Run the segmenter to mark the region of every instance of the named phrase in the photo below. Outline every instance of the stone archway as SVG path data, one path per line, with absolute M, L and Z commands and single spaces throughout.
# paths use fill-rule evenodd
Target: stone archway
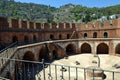
M 115 53 L 118 54 L 120 54 L 120 44 L 118 44 L 115 49 Z
M 49 59 L 49 56 L 48 52 L 49 54 L 47 47 L 45 46 L 41 48 L 39 52 L 39 61 L 42 61 L 42 59 L 47 60 Z
M 82 43 L 81 49 L 81 53 L 91 53 L 91 47 L 88 43 L 84 43 L 83 45 Z
M 66 53 L 67 55 L 71 55 L 76 53 L 76 46 L 73 44 L 68 44 L 66 47 Z
M 109 53 L 109 49 L 108 45 L 104 43 L 100 43 L 97 47 L 97 54 L 108 54 Z
M 26 51 L 23 57 L 23 61 L 24 60 L 34 61 L 35 59 L 34 60 L 34 55 L 31 51 L 27 51 L 27 53 Z

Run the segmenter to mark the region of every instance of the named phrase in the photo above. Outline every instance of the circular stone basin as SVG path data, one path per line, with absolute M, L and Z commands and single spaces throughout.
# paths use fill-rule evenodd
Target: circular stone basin
M 87 77 L 91 77 L 89 78 L 93 77 L 96 78 L 94 77 L 98 77 L 102 78 L 103 74 L 103 70 L 99 67 L 93 66 L 89 66 L 91 67 L 87 67 L 86 74 L 87 72 Z

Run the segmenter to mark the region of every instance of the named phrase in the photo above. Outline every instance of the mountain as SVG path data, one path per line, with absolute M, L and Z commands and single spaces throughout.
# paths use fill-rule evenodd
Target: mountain
M 79 22 L 83 21 L 84 22 L 93 21 L 97 19 L 102 17 L 103 16 L 107 16 L 109 20 L 109 16 L 115 14 L 120 14 L 120 5 L 110 6 L 109 7 L 97 8 L 96 7 L 90 8 L 80 5 L 68 4 L 64 5 L 59 8 L 51 7 L 53 6 L 48 6 L 40 4 L 28 3 L 15 2 L 14 0 L 0 0 L 0 16 L 2 16 L 10 18 L 25 20 L 33 21 L 38 22 L 50 22 L 48 23 L 53 22 Z

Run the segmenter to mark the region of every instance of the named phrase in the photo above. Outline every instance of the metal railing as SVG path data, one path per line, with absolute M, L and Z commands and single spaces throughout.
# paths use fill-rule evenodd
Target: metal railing
M 0 49 L 0 53 L 1 53 L 10 48 L 18 44 L 16 43 L 18 42 L 15 42 L 13 43 L 1 50 Z
M 11 80 L 3 77 L 0 77 L 0 80 Z
M 10 59 L 4 58 L 0 58 L 0 62 L 1 60 L 5 61 L 3 60 L 9 60 L 9 61 L 8 65 L 7 63 L 3 71 L 4 73 L 4 74 L 8 72 L 12 72 L 10 73 L 15 75 L 14 76 L 15 80 L 120 80 L 120 72 L 117 71 L 103 70 L 95 68 L 87 68 L 72 66 L 68 66 L 55 64 L 44 62 L 44 60 L 41 61 L 43 62 L 30 61 L 22 60 Z M 104 74 L 98 79 L 99 78 L 95 76 L 99 74 L 96 74 L 96 72 L 100 71 L 104 72 Z M 2 74 L 0 74 L 0 76 L 8 78 L 11 78 L 11 76 L 9 75 L 6 76 Z M 91 75 L 87 73 L 89 71 L 93 74 Z M 89 75 L 91 76 L 89 79 Z

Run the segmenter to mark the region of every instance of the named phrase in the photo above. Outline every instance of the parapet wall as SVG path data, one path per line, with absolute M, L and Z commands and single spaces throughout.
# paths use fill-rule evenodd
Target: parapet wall
M 9 29 L 7 28 L 14 29 L 34 29 L 32 30 L 38 29 L 36 30 L 40 29 L 44 30 L 57 29 L 76 29 L 76 24 L 74 23 L 38 23 L 26 21 L 19 20 L 13 19 L 9 19 L 2 17 L 0 17 L 0 29 Z
M 45 30 L 58 29 L 62 30 L 60 29 L 69 30 L 74 30 L 72 29 L 77 30 L 75 29 L 80 30 L 92 30 L 103 29 L 107 29 L 120 28 L 120 19 L 112 20 L 107 20 L 103 22 L 98 21 L 94 22 L 88 22 L 87 24 L 83 22 L 81 23 L 38 23 L 26 21 L 19 20 L 13 19 L 9 19 L 2 17 L 0 17 L 0 29 L 9 29 L 7 28 L 16 29 L 27 29 L 38 30 L 40 29 Z
M 87 24 L 83 23 L 85 22 L 79 23 L 77 25 L 79 28 L 79 30 L 90 30 L 103 29 L 107 29 L 120 28 L 120 19 L 115 19 L 117 20 L 107 20 L 103 22 L 98 21 L 94 22 L 88 22 Z

